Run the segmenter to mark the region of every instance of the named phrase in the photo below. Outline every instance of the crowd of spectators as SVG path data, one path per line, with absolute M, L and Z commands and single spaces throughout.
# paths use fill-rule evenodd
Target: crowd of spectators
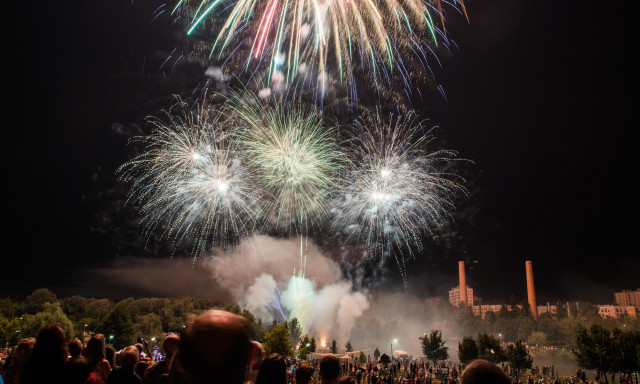
M 0 384 L 64 383 L 69 384 L 201 384 L 210 383 L 249 384 L 304 384 L 311 383 L 334 384 L 394 384 L 401 383 L 422 384 L 431 383 L 436 376 L 439 382 L 469 384 L 487 383 L 500 384 L 512 383 L 502 368 L 485 360 L 476 360 L 465 367 L 459 366 L 447 367 L 446 372 L 437 367 L 429 367 L 428 363 L 395 362 L 385 367 L 370 363 L 362 365 L 341 361 L 337 356 L 329 354 L 310 361 L 288 360 L 277 354 L 266 355 L 259 343 L 251 340 L 250 328 L 243 317 L 225 311 L 211 310 L 197 317 L 188 324 L 181 335 L 169 334 L 162 343 L 163 352 L 161 360 L 155 362 L 146 340 L 118 351 L 105 344 L 104 335 L 93 334 L 85 345 L 78 339 L 67 342 L 63 331 L 57 324 L 46 324 L 35 338 L 22 339 L 14 348 L 0 370 Z

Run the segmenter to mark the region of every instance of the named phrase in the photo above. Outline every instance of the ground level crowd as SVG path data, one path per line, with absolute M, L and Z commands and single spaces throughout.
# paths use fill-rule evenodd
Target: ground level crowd
M 501 367 L 484 360 L 475 360 L 467 366 L 444 363 L 433 367 L 426 362 L 395 361 L 385 366 L 372 362 L 361 364 L 343 360 L 330 354 L 308 361 L 288 360 L 277 354 L 266 355 L 259 343 L 250 340 L 250 330 L 244 318 L 225 311 L 213 310 L 196 317 L 185 329 L 181 335 L 169 334 L 162 343 L 164 354 L 155 354 L 150 351 L 148 342 L 144 341 L 116 352 L 111 346 L 105 346 L 104 335 L 94 334 L 84 346 L 77 338 L 68 343 L 62 330 L 57 324 L 46 324 L 35 338 L 24 339 L 13 348 L 0 370 L 0 384 L 62 383 L 69 384 L 202 384 L 206 383 L 255 384 L 321 383 L 326 384 L 442 384 L 512 383 L 515 379 L 509 377 L 508 367 Z M 588 383 L 586 376 L 578 372 L 577 377 L 561 382 L 553 373 L 552 367 L 549 380 L 528 378 L 528 384 L 565 383 Z M 549 374 L 547 367 L 542 370 Z

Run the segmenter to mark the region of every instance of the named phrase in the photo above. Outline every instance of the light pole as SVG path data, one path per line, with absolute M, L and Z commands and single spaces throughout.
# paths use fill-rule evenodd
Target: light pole
M 394 342 L 397 343 L 397 339 L 393 339 L 391 343 L 391 357 L 390 355 L 392 362 L 393 360 L 393 344 Z
M 113 341 L 112 341 L 114 337 L 114 335 L 110 335 L 109 337 L 109 341 L 111 345 L 112 347 L 113 345 Z

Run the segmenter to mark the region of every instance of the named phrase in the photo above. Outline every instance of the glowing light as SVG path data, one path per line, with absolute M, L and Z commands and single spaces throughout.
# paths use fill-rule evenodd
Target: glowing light
M 307 110 L 297 105 L 285 107 L 270 103 L 265 104 L 254 95 L 242 97 L 236 95 L 230 102 L 229 111 L 238 122 L 238 126 L 234 134 L 240 144 L 239 148 L 257 186 L 270 197 L 265 203 L 265 213 L 271 221 L 278 225 L 294 230 L 296 234 L 303 234 L 313 223 L 319 223 L 326 217 L 328 202 L 337 185 L 337 175 L 341 165 L 342 155 L 337 149 L 332 137 L 333 129 L 324 127 L 318 114 L 313 110 Z
M 287 85 L 297 83 L 295 79 L 303 66 L 313 68 L 318 81 L 317 86 L 321 86 L 326 72 L 338 74 L 339 81 L 350 93 L 355 89 L 354 68 L 367 71 L 375 77 L 384 76 L 388 78 L 394 71 L 399 72 L 407 87 L 411 83 L 409 69 L 413 65 L 415 69 L 422 70 L 433 51 L 429 46 L 441 43 L 448 47 L 449 43 L 444 26 L 444 16 L 441 0 L 352 0 L 239 0 L 225 11 L 226 19 L 220 28 L 213 32 L 217 34 L 210 54 L 218 53 L 219 57 L 229 52 L 245 55 L 246 67 L 253 61 L 266 64 L 271 74 L 276 67 L 283 66 Z M 173 10 L 184 14 L 189 21 L 188 34 L 202 26 L 220 4 L 220 0 L 180 0 Z M 467 13 L 463 2 L 455 0 L 449 4 Z M 251 41 L 249 52 L 236 49 L 248 41 Z M 413 54 L 415 59 L 405 60 L 402 55 Z M 438 26 L 434 21 L 434 15 L 441 20 Z
M 241 237 L 253 232 L 255 223 L 260 217 L 260 195 L 250 183 L 248 172 L 236 151 L 235 143 L 221 129 L 218 117 L 209 117 L 210 112 L 204 107 L 189 113 L 183 104 L 182 116 L 173 116 L 167 113 L 165 119 L 150 119 L 154 129 L 149 136 L 137 138 L 145 147 L 144 152 L 121 167 L 118 171 L 123 181 L 132 183 L 128 203 L 139 205 L 143 218 L 144 235 L 149 236 L 155 231 L 160 231 L 177 245 L 189 238 L 192 242 L 192 252 L 195 257 L 210 246 L 234 243 Z
M 348 153 L 348 165 L 341 188 L 342 192 L 332 211 L 334 227 L 351 235 L 357 242 L 364 242 L 376 257 L 386 257 L 395 249 L 407 249 L 412 257 L 412 248 L 422 249 L 421 235 L 440 225 L 449 218 L 449 211 L 454 209 L 452 198 L 456 192 L 467 192 L 461 184 L 462 179 L 446 170 L 457 156 L 457 152 L 445 150 L 428 151 L 427 144 L 433 139 L 428 134 L 424 134 L 412 111 L 402 116 L 385 119 L 378 113 L 371 117 L 357 119 L 352 136 L 352 146 Z M 394 254 L 404 277 L 404 259 Z

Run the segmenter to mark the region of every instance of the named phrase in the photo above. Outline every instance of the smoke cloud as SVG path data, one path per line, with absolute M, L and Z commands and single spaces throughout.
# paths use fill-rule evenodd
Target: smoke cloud
M 232 293 L 236 301 L 263 319 L 269 321 L 274 318 L 280 321 L 297 318 L 304 332 L 325 337 L 346 338 L 358 319 L 369 306 L 369 296 L 367 292 L 355 290 L 350 282 L 344 280 L 338 264 L 323 253 L 313 242 L 299 238 L 290 240 L 267 237 L 258 237 L 250 241 L 243 242 L 234 253 L 226 257 L 212 258 L 209 263 L 218 283 Z

